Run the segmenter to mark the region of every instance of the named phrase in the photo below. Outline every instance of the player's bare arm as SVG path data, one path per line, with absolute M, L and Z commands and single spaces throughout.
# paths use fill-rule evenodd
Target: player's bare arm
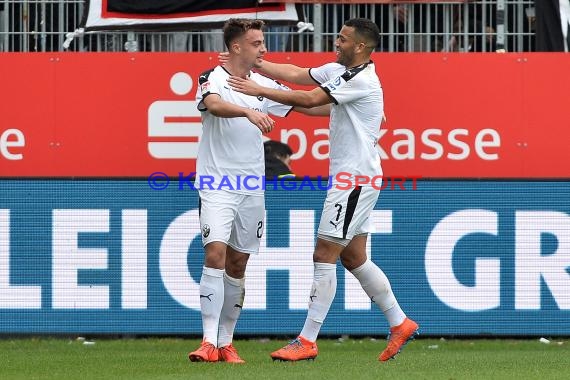
M 309 74 L 309 68 L 305 68 L 290 64 L 283 64 L 271 62 L 261 58 L 261 62 L 256 62 L 255 67 L 264 74 L 275 79 L 301 85 L 315 85 L 315 82 Z M 218 54 L 218 59 L 221 65 L 228 61 L 229 57 L 229 52 L 222 52 Z
M 257 64 L 255 67 L 268 76 L 278 80 L 285 81 L 295 84 L 302 85 L 315 85 L 315 82 L 309 74 L 309 68 L 305 68 L 290 64 L 284 64 L 276 63 L 265 60 L 261 60 L 261 63 Z
M 203 102 L 209 112 L 213 115 L 219 117 L 231 118 L 236 117 L 247 117 L 249 121 L 257 127 L 263 133 L 267 133 L 271 131 L 275 125 L 275 121 L 266 114 L 255 110 L 235 105 L 235 104 L 224 101 L 218 94 L 212 94 L 205 98 Z
M 252 96 L 262 96 L 283 104 L 307 108 L 311 108 L 325 105 L 331 103 L 332 100 L 325 91 L 318 87 L 310 91 L 298 90 L 286 91 L 273 89 L 260 86 L 252 80 L 231 76 L 228 80 L 229 85 L 235 90 Z
M 293 110 L 300 113 L 311 116 L 329 116 L 330 114 L 331 108 L 331 104 L 326 104 L 321 106 L 310 108 L 306 108 L 295 106 Z

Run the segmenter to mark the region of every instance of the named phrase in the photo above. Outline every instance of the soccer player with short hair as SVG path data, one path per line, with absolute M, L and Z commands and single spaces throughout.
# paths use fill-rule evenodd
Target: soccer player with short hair
M 199 291 L 203 331 L 203 341 L 198 349 L 188 354 L 191 361 L 245 363 L 232 344 L 235 327 L 242 308 L 245 292 L 245 271 L 250 254 L 257 254 L 264 229 L 265 206 L 262 179 L 264 172 L 264 151 L 262 134 L 271 131 L 275 122 L 268 114 L 285 117 L 292 109 L 309 114 L 328 115 L 330 106 L 308 110 L 281 104 L 266 98 L 246 95 L 232 90 L 226 81 L 231 75 L 244 78 L 279 91 L 290 90 L 273 80 L 251 71 L 254 66 L 260 64 L 266 51 L 262 29 L 264 24 L 262 20 L 228 19 L 223 28 L 224 40 L 229 52 L 228 61 L 200 75 L 196 99 L 202 116 L 203 132 L 198 151 L 196 185 L 199 191 L 199 216 L 205 255 Z M 257 184 L 253 180 L 248 187 L 239 181 L 246 176 L 260 179 Z
M 369 217 L 379 197 L 379 191 L 370 185 L 354 186 L 350 191 L 337 189 L 335 183 L 337 174 L 343 172 L 352 174 L 352 184 L 355 176 L 365 176 L 369 178 L 382 175 L 380 157 L 376 147 L 379 137 L 380 126 L 384 118 L 383 91 L 373 63 L 370 58 L 379 41 L 380 35 L 377 25 L 368 19 L 352 19 L 345 22 L 336 39 L 337 62 L 310 69 L 288 64 L 279 64 L 263 61 L 257 66 L 265 73 L 277 79 L 304 85 L 320 84 L 311 91 L 296 90 L 284 92 L 262 87 L 249 80 L 231 77 L 229 83 L 234 89 L 248 94 L 266 97 L 284 104 L 305 107 L 314 107 L 332 103 L 330 119 L 330 176 L 333 180 L 333 186 L 328 190 L 318 230 L 317 242 L 313 256 L 314 274 L 307 317 L 300 335 L 286 346 L 272 353 L 273 360 L 295 361 L 315 358 L 318 353 L 316 339 L 335 296 L 337 282 L 336 273 L 336 262 L 339 257 L 343 266 L 352 272 L 370 298 L 383 312 L 390 326 L 390 337 L 387 347 L 378 357 L 381 362 L 395 357 L 402 347 L 417 334 L 418 324 L 408 318 L 399 305 L 392 291 L 389 281 L 383 271 L 367 257 L 366 250 L 367 235 L 370 231 Z

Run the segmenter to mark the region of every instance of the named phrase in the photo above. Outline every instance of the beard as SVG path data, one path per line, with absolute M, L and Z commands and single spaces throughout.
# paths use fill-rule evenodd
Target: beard
M 336 62 L 346 67 L 352 62 L 353 56 L 350 55 L 345 52 L 340 52 L 338 53 Z

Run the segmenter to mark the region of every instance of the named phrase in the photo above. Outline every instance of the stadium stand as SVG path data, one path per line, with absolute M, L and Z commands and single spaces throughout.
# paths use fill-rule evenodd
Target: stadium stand
M 299 30 L 296 26 L 289 28 L 270 27 L 266 34 L 268 51 L 331 51 L 336 34 L 345 19 L 356 17 L 367 17 L 376 21 L 385 35 L 377 51 L 388 52 L 431 51 L 494 52 L 498 41 L 504 41 L 506 51 L 513 52 L 535 51 L 534 10 L 534 0 L 505 0 L 499 1 L 483 0 L 460 3 L 443 1 L 429 4 L 399 2 L 391 4 L 303 4 L 304 18 Z M 86 2 L 78 0 L 0 0 L 0 52 L 43 52 L 64 51 L 63 45 L 67 33 L 72 32 L 80 25 Z M 210 46 L 217 46 L 209 41 L 222 31 L 189 30 L 182 32 L 131 32 L 123 31 L 87 34 L 76 39 L 69 49 L 75 51 L 107 52 L 134 51 L 159 52 L 186 51 L 209 51 Z M 504 5 L 504 17 L 497 18 L 497 4 Z M 497 27 L 497 19 L 504 20 L 504 27 Z

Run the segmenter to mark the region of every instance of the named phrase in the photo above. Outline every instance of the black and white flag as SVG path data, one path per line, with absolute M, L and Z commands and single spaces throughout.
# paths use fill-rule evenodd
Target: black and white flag
M 135 30 L 189 30 L 219 28 L 230 18 L 244 18 L 261 19 L 274 25 L 295 24 L 299 21 L 301 15 L 296 4 L 272 2 L 267 3 L 256 0 L 87 0 L 81 27 L 86 31 Z

